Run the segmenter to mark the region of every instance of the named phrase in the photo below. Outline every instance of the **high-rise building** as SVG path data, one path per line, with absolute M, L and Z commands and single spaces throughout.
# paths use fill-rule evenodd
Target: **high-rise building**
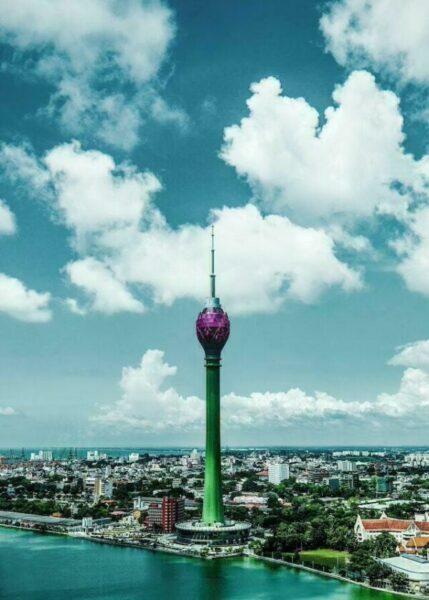
M 99 453 L 98 450 L 95 450 L 91 451 L 87 451 L 86 458 L 87 461 L 97 461 L 99 457 Z
M 30 461 L 42 461 L 49 462 L 53 460 L 53 455 L 52 451 L 46 450 L 39 450 L 39 452 L 38 453 L 32 452 L 30 455 Z
M 221 353 L 229 337 L 230 331 L 230 323 L 228 315 L 223 309 L 219 299 L 216 295 L 214 233 L 212 228 L 211 266 L 210 283 L 210 297 L 207 301 L 204 309 L 200 312 L 196 321 L 196 335 L 205 352 L 206 384 L 206 437 L 203 510 L 202 521 L 185 522 L 177 526 L 178 536 L 178 541 L 184 543 L 196 543 L 212 545 L 241 543 L 247 539 L 250 527 L 248 523 L 225 522 L 224 516 L 222 492 L 221 460 L 220 419 L 220 379 Z
M 175 498 L 166 496 L 161 499 L 154 498 L 152 502 L 150 502 L 148 509 L 148 514 L 147 523 L 150 528 L 155 529 L 159 529 L 167 533 L 174 532 L 176 524 L 184 519 L 184 512 L 185 502 L 184 498 Z
M 196 449 L 195 449 L 191 452 L 190 457 L 190 461 L 193 466 L 199 466 L 201 463 L 201 456 L 200 452 Z
M 337 461 L 337 467 L 339 471 L 344 472 L 353 472 L 356 470 L 356 466 L 354 462 L 347 460 L 339 460 L 341 461 Z
M 107 479 L 103 479 L 98 477 L 87 477 L 84 481 L 84 487 L 87 494 L 92 496 L 93 501 L 96 502 L 102 497 L 107 498 L 111 498 L 113 494 L 113 486 L 111 480 Z
M 283 481 L 289 479 L 290 475 L 289 464 L 281 462 L 276 462 L 268 465 L 268 479 L 269 483 L 275 484 L 279 484 Z

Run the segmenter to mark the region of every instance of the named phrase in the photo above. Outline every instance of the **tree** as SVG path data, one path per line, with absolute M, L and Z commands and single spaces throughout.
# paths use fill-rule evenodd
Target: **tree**
M 407 591 L 409 586 L 409 581 L 406 575 L 402 573 L 397 572 L 393 572 L 390 577 L 390 581 L 392 586 L 395 591 Z
M 383 532 L 379 535 L 373 540 L 373 548 L 372 548 L 374 556 L 381 558 L 387 558 L 396 555 L 397 542 L 395 538 L 391 534 Z

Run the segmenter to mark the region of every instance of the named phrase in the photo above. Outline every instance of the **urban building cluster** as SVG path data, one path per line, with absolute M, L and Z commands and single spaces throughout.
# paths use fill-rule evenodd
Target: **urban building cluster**
M 379 559 L 394 572 L 401 573 L 409 582 L 408 589 L 422 592 L 429 583 L 429 452 L 402 449 L 346 450 L 304 449 L 225 449 L 221 456 L 222 504 L 225 516 L 214 550 L 222 555 L 226 545 L 240 544 L 246 551 L 268 555 L 295 555 L 309 544 L 338 548 L 353 554 L 388 536 L 394 541 L 389 555 Z M 206 458 L 204 450 L 144 452 L 135 449 L 116 457 L 114 450 L 84 450 L 29 449 L 21 451 L 3 451 L 0 457 L 0 524 L 84 537 L 103 543 L 128 544 L 194 554 L 199 542 L 202 556 L 205 539 L 209 546 L 211 533 L 202 520 Z M 317 529 L 305 507 L 316 504 L 322 521 L 318 528 L 331 527 L 323 541 L 317 541 Z M 308 532 L 299 533 L 299 522 L 312 529 L 313 543 Z M 185 544 L 179 548 L 177 536 L 181 526 Z M 250 538 L 246 527 L 240 523 L 250 523 Z M 186 527 L 192 524 L 186 542 Z

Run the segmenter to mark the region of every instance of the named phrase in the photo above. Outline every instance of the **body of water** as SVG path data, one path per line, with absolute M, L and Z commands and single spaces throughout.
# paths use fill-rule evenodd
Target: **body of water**
M 235 600 L 392 600 L 398 596 L 374 592 L 341 582 L 247 558 L 216 561 L 206 561 L 135 549 L 100 545 L 83 540 L 0 528 L 0 600 Z

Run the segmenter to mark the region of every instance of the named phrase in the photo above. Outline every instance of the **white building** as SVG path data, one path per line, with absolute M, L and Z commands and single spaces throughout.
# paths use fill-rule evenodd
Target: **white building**
M 199 466 L 201 463 L 201 455 L 197 449 L 194 449 L 191 453 L 190 457 L 190 461 L 193 466 Z
M 53 460 L 53 455 L 52 451 L 44 450 L 39 450 L 39 452 L 38 453 L 32 452 L 30 456 L 30 461 L 42 461 L 49 462 Z
M 290 475 L 289 465 L 287 463 L 275 462 L 277 463 L 272 463 L 268 465 L 268 479 L 269 483 L 275 484 L 279 484 L 283 481 L 289 479 Z
M 384 512 L 379 519 L 363 519 L 358 515 L 354 528 L 354 531 L 358 542 L 361 542 L 372 539 L 383 533 L 389 533 L 402 545 L 411 539 L 417 537 L 429 537 L 429 522 L 425 520 L 407 519 L 399 519 L 389 518 Z
M 83 518 L 82 519 L 82 530 L 87 531 L 93 528 L 93 518 L 91 517 L 85 517 Z
M 339 471 L 344 472 L 354 472 L 356 469 L 355 463 L 351 461 L 347 460 L 341 460 L 337 461 L 337 467 Z
M 427 585 L 429 581 L 429 562 L 426 560 L 416 556 L 404 555 L 403 555 L 385 559 L 381 559 L 381 562 L 397 572 L 406 575 L 410 582 L 414 582 Z
M 140 457 L 139 453 L 133 452 L 135 453 L 130 453 L 128 459 L 130 463 L 133 463 L 138 461 Z
M 94 461 L 98 460 L 99 456 L 99 454 L 98 450 L 93 450 L 95 451 L 87 451 L 86 460 L 89 461 Z
M 414 467 L 427 466 L 429 465 L 429 453 L 419 452 L 417 453 L 411 453 L 406 456 L 405 459 L 406 464 L 407 464 Z

